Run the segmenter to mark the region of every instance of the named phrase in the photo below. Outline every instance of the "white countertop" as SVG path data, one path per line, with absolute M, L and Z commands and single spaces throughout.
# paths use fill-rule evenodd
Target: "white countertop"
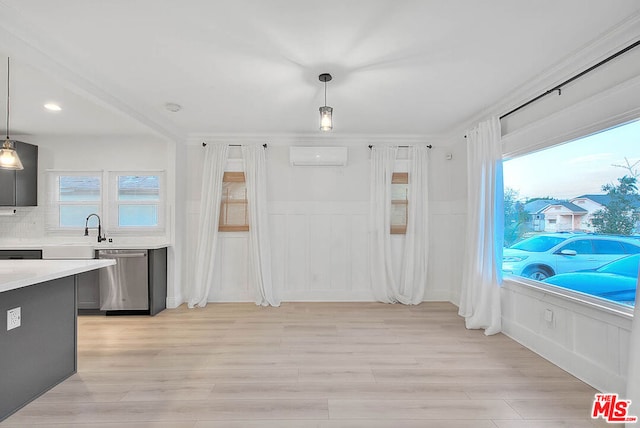
M 166 242 L 143 242 L 139 243 L 131 242 L 124 242 L 102 243 L 98 244 L 97 242 L 70 243 L 66 242 L 62 243 L 58 243 L 14 242 L 6 242 L 0 241 L 0 250 L 40 250 L 46 247 L 73 246 L 92 246 L 95 250 L 106 249 L 158 249 L 168 247 L 171 245 Z
M 100 259 L 98 260 L 0 260 L 0 292 L 8 291 L 47 281 L 81 273 L 116 264 L 113 259 Z

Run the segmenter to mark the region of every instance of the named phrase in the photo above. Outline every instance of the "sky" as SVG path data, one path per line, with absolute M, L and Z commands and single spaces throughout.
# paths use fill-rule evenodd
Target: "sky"
M 609 183 L 617 184 L 617 178 L 628 175 L 630 171 L 612 165 L 626 165 L 625 156 L 632 165 L 640 159 L 640 120 L 639 120 L 548 149 L 509 160 L 504 162 L 504 185 L 519 192 L 520 199 L 549 196 L 559 199 L 569 199 L 584 194 L 603 194 L 602 185 Z M 636 168 L 640 173 L 640 161 Z

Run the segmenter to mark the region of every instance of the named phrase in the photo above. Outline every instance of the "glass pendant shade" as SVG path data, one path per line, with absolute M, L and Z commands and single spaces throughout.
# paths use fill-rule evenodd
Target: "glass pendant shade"
M 332 112 L 333 108 L 328 106 L 324 106 L 319 108 L 321 120 L 320 118 L 320 130 L 324 131 L 328 131 L 332 130 Z
M 11 140 L 7 139 L 0 150 L 0 168 L 14 170 L 22 170 L 23 166 L 21 161 L 17 153 Z

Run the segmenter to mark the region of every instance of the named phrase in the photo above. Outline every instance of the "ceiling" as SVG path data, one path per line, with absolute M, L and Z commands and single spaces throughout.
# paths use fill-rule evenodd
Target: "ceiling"
M 410 0 L 186 0 L 181 2 L 164 0 L 0 0 L 0 55 L 11 55 L 11 133 L 27 135 L 114 135 L 156 133 L 179 140 L 190 135 L 247 134 L 272 135 L 277 134 L 320 135 L 318 107 L 324 104 L 323 84 L 318 80 L 319 73 L 330 72 L 334 79 L 327 84 L 327 104 L 334 107 L 334 135 L 367 134 L 442 135 L 498 103 L 628 18 L 640 13 L 638 0 L 544 0 L 530 1 L 494 0 Z M 41 105 L 49 101 L 57 101 L 64 109 L 57 113 L 46 112 Z M 169 102 L 181 104 L 182 110 L 173 114 L 164 107 Z M 0 63 L 0 80 L 6 83 L 6 63 Z M 4 101 L 7 88 L 1 88 L 0 93 Z

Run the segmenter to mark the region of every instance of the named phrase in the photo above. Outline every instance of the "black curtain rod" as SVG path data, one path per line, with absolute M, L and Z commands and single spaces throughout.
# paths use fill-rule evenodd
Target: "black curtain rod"
M 411 146 L 405 145 L 396 146 L 399 148 L 404 148 L 413 147 Z M 431 145 L 426 145 L 426 147 L 430 149 L 434 147 Z M 373 145 L 368 145 L 368 148 L 371 149 L 373 148 Z
M 240 147 L 243 145 L 237 144 L 229 144 L 230 147 Z M 208 144 L 206 142 L 202 142 L 202 146 L 204 147 Z M 268 145 L 266 143 L 262 145 L 264 149 L 265 148 L 266 149 Z
M 572 77 L 559 84 L 536 97 L 528 101 L 508 112 L 499 117 L 500 120 L 514 113 L 540 99 L 548 95 L 557 91 L 559 96 L 561 93 L 562 87 L 576 80 L 623 54 L 640 45 L 640 39 L 634 43 L 619 51 L 606 58 L 594 65 Z

